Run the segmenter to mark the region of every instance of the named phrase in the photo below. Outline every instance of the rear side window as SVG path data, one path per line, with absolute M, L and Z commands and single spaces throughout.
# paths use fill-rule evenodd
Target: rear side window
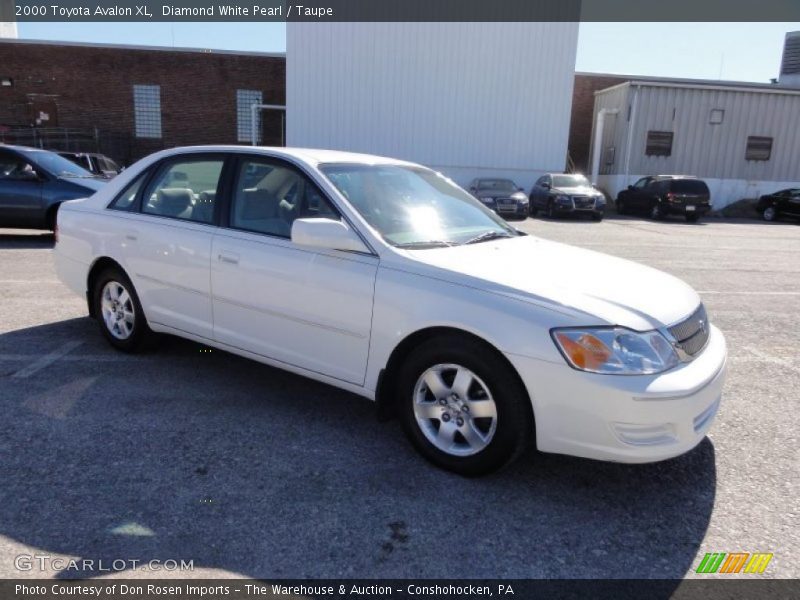
M 149 214 L 203 223 L 212 223 L 214 219 L 214 210 L 218 185 L 225 159 L 221 158 L 197 158 L 173 161 L 161 167 L 144 195 L 142 211 Z
M 703 181 L 695 180 L 673 180 L 671 183 L 671 190 L 675 193 L 688 194 L 709 195 L 709 190 L 707 186 Z
M 137 196 L 146 178 L 147 172 L 141 174 L 124 188 L 124 190 L 109 204 L 108 208 L 125 211 L 131 211 L 134 207 Z
M 321 217 L 339 219 L 339 215 L 315 184 L 302 174 L 291 167 L 266 162 L 261 159 L 245 159 L 240 162 L 235 187 L 230 222 L 233 228 L 287 238 L 290 237 L 292 223 L 298 218 L 308 218 Z

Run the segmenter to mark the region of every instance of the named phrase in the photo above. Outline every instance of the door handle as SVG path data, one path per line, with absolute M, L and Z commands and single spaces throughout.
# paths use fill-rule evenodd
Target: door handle
M 218 260 L 224 263 L 234 265 L 238 265 L 239 261 L 239 255 L 225 252 L 218 253 Z

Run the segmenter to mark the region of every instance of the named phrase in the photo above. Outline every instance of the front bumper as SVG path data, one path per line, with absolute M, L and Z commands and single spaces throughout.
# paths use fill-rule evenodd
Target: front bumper
M 536 424 L 537 447 L 543 451 L 603 460 L 631 463 L 655 462 L 680 455 L 694 448 L 705 436 L 713 421 L 719 407 L 726 368 L 727 352 L 724 335 L 713 325 L 707 346 L 694 360 L 659 375 L 638 376 L 599 375 L 577 371 L 566 364 L 560 365 L 511 354 L 505 354 L 521 375 L 532 401 Z
M 572 202 L 568 204 L 563 203 L 553 202 L 553 208 L 555 213 L 561 215 L 579 215 L 583 214 L 600 215 L 604 214 L 605 207 L 605 203 L 601 204 L 595 202 L 587 206 L 577 206 Z
M 492 203 L 494 204 L 486 206 L 490 208 L 500 216 L 512 216 L 527 217 L 529 213 L 529 203 L 519 203 L 519 202 L 513 205 Z

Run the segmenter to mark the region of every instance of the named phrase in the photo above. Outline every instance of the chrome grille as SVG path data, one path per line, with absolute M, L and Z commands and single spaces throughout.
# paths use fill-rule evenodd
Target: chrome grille
M 572 198 L 575 208 L 579 209 L 584 208 L 594 208 L 595 201 L 593 197 L 587 196 L 572 196 Z
M 676 346 L 690 356 L 694 356 L 704 348 L 708 340 L 709 334 L 709 327 L 707 315 L 703 303 L 689 318 L 667 329 L 676 341 Z

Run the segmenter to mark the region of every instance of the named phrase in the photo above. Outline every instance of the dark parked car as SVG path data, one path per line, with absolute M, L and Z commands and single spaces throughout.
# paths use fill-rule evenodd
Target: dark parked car
M 504 217 L 518 217 L 523 219 L 527 218 L 529 209 L 528 204 L 528 199 L 524 193 L 523 189 L 519 187 L 510 179 L 492 178 L 475 178 L 470 184 L 469 191 L 488 208 Z
M 654 219 L 662 219 L 672 214 L 684 216 L 688 222 L 695 222 L 711 209 L 710 191 L 705 182 L 694 177 L 673 175 L 645 176 L 617 194 L 616 207 L 619 214 L 639 213 L 648 215 Z
M 122 169 L 117 163 L 110 158 L 102 154 L 96 153 L 57 151 L 59 155 L 69 160 L 82 167 L 88 171 L 103 178 L 110 179 L 120 173 Z
M 72 162 L 50 151 L 24 147 L 0 145 L 0 227 L 11 227 L 45 229 L 54 229 L 57 207 L 63 201 L 90 196 L 104 185 L 105 180 L 100 179 Z
M 551 218 L 561 215 L 571 214 L 576 215 L 587 214 L 597 221 L 602 220 L 606 205 L 606 199 L 602 192 L 593 187 L 587 178 L 580 174 L 566 174 L 550 173 L 542 176 L 537 180 L 530 192 L 530 209 L 531 215 L 536 215 L 541 209 Z
M 765 221 L 774 221 L 783 215 L 790 216 L 800 219 L 800 188 L 793 188 L 779 191 L 772 194 L 764 195 L 759 198 L 756 208 Z

